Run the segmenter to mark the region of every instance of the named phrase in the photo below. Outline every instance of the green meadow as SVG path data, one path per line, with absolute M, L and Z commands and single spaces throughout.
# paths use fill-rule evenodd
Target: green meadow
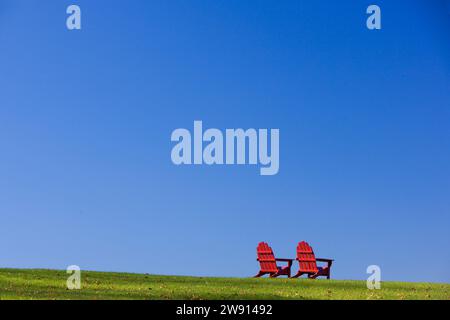
M 380 290 L 367 290 L 365 281 L 291 279 L 275 279 L 190 277 L 178 276 L 163 276 L 143 274 L 96 272 L 82 272 L 82 290 L 68 290 L 66 284 L 68 275 L 65 271 L 47 270 L 32 270 L 0 269 L 0 299 L 37 299 L 41 300 L 66 299 L 86 300 L 147 299 L 156 299 L 160 300 L 173 299 L 203 300 L 212 299 L 311 299 L 393 299 L 397 300 L 422 299 L 439 299 L 450 300 L 450 284 L 392 282 L 383 282 Z

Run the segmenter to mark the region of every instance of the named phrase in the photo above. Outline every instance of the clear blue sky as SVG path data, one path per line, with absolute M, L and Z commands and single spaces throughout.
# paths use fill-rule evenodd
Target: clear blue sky
M 273 1 L 176 1 L 0 0 L 0 267 L 62 268 L 75 263 L 83 269 L 214 276 L 252 276 L 258 272 L 255 250 L 258 241 L 269 241 L 278 257 L 294 257 L 297 241 L 308 240 L 319 256 L 337 259 L 332 273 L 338 279 L 365 279 L 367 265 L 380 265 L 383 280 L 428 281 L 450 282 L 450 1 Z M 202 120 L 206 128 L 280 128 L 280 173 L 272 177 L 260 176 L 257 167 L 217 166 L 174 166 L 170 160 L 171 132 L 177 128 L 192 128 L 194 120 Z M 80 4 L 83 16 L 82 31 L 68 31 L 65 25 L 67 5 Z M 366 7 L 375 3 L 382 9 L 382 31 L 369 31 L 366 27 Z

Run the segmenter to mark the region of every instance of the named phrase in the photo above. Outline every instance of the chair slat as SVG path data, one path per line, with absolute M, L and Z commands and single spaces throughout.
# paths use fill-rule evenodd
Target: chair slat
M 276 263 L 275 257 L 272 250 L 268 244 L 264 242 L 260 242 L 257 248 L 257 255 L 260 263 L 260 267 L 262 272 L 277 272 L 278 270 Z
M 318 269 L 316 259 L 312 248 L 307 242 L 303 241 L 298 244 L 297 249 L 297 260 L 299 261 L 299 265 L 300 271 L 307 273 L 317 273 Z

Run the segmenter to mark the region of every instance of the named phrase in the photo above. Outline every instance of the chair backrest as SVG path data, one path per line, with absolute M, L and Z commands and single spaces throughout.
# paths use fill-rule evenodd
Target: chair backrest
M 260 268 L 262 272 L 277 272 L 278 270 L 276 263 L 275 257 L 271 248 L 268 244 L 264 242 L 260 242 L 257 247 L 257 254 L 258 260 L 260 264 Z
M 307 242 L 303 241 L 298 243 L 297 250 L 297 259 L 295 260 L 298 260 L 299 264 L 300 271 L 307 273 L 314 273 L 314 274 L 318 272 L 317 264 L 313 249 L 312 248 Z

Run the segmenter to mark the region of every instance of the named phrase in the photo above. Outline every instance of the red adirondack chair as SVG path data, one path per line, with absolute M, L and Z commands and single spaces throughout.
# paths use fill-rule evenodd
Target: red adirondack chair
M 293 259 L 280 259 L 275 257 L 271 248 L 268 244 L 264 242 L 259 242 L 257 249 L 257 260 L 260 264 L 260 272 L 254 277 L 260 277 L 266 274 L 269 274 L 271 278 L 277 277 L 283 275 L 290 277 L 291 273 L 291 268 Z M 277 261 L 283 262 L 287 262 L 287 266 L 281 267 L 277 266 Z
M 330 280 L 330 273 L 332 262 L 335 260 L 329 259 L 316 258 L 313 249 L 307 242 L 303 241 L 298 243 L 297 250 L 297 257 L 296 259 L 299 263 L 299 269 L 296 275 L 293 276 L 293 278 L 297 278 L 306 273 L 310 279 L 314 279 L 320 276 L 325 276 Z M 328 264 L 325 266 L 318 266 L 316 261 L 322 262 L 326 262 Z

